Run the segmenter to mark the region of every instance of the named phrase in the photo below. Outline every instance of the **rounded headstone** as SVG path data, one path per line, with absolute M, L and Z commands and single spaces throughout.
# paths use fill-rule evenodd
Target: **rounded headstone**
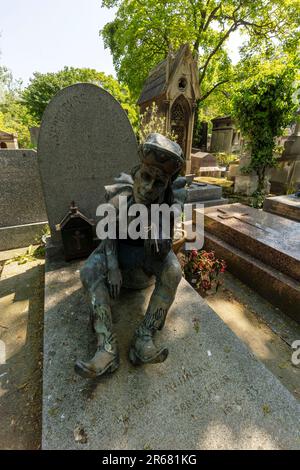
M 44 113 L 38 139 L 38 159 L 49 223 L 50 224 L 52 243 L 60 244 L 60 236 L 55 227 L 67 213 L 71 202 L 74 200 L 80 211 L 90 219 L 96 219 L 96 210 L 99 204 L 104 203 L 104 186 L 113 182 L 113 178 L 123 171 L 127 172 L 138 163 L 138 146 L 133 130 L 126 114 L 114 97 L 101 88 L 93 84 L 79 83 L 65 88 L 59 91 L 48 105 Z

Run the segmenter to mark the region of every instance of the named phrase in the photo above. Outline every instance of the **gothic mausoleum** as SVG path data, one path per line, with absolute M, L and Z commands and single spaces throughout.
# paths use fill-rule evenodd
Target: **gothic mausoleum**
M 185 44 L 180 47 L 176 53 L 169 52 L 168 57 L 150 71 L 149 75 L 145 82 L 138 101 L 141 114 L 145 113 L 147 109 L 151 109 L 152 104 L 155 103 L 158 108 L 158 114 L 166 118 L 166 122 L 167 132 L 173 132 L 177 137 L 177 141 L 181 146 L 187 161 L 186 168 L 186 172 L 190 172 L 191 152 L 195 110 L 197 101 L 200 97 L 197 63 L 192 54 L 188 44 Z

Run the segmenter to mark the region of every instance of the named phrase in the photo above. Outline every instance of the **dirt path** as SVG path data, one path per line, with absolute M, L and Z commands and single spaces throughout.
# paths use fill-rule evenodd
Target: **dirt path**
M 40 449 L 41 431 L 42 368 L 43 316 L 44 282 L 44 260 L 39 260 L 23 264 L 13 263 L 5 265 L 1 262 L 3 268 L 2 273 L 0 267 L 0 339 L 5 343 L 6 355 L 6 363 L 0 366 L 0 449 Z

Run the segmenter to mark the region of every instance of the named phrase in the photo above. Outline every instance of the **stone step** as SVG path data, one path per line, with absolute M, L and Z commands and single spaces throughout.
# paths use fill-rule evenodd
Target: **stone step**
M 239 338 L 234 334 L 185 280 L 180 283 L 175 300 L 168 315 L 165 327 L 156 337 L 157 344 L 169 347 L 169 356 L 164 363 L 135 367 L 128 360 L 128 351 L 133 333 L 147 307 L 152 288 L 140 291 L 122 291 L 120 298 L 113 306 L 114 327 L 119 341 L 121 367 L 111 375 L 95 380 L 86 380 L 74 374 L 74 363 L 76 358 L 87 359 L 94 353 L 96 345 L 89 323 L 89 310 L 79 277 L 80 262 L 67 263 L 57 260 L 50 260 L 46 257 L 45 291 L 42 448 L 49 449 L 180 449 L 300 449 L 300 414 L 298 402 L 270 371 L 258 361 Z M 81 430 L 82 441 L 75 441 L 74 432 L 77 428 Z
M 286 195 L 282 196 L 269 197 L 265 199 L 263 207 L 264 211 L 272 213 L 292 220 L 300 222 L 300 198 L 293 195 Z
M 205 231 L 210 233 L 248 254 L 279 271 L 296 280 L 300 281 L 300 225 L 299 223 L 240 204 L 231 204 L 218 207 L 209 208 L 205 209 L 204 220 Z
M 273 268 L 266 265 L 252 256 L 229 244 L 209 232 L 205 232 L 205 249 L 214 251 L 218 257 L 226 260 L 228 270 L 239 279 L 254 289 L 261 295 L 283 311 L 300 324 L 300 313 L 299 309 L 300 301 L 300 286 L 298 282 Z

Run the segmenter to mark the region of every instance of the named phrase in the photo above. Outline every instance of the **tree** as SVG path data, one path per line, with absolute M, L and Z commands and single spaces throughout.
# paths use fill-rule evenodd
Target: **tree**
M 38 72 L 34 73 L 29 85 L 22 93 L 23 102 L 37 122 L 41 121 L 43 113 L 47 105 L 54 95 L 61 89 L 65 87 L 76 83 L 83 82 L 93 83 L 102 87 L 113 95 L 119 102 L 128 115 L 129 119 L 135 128 L 137 124 L 137 111 L 127 87 L 119 84 L 112 76 L 106 76 L 103 72 L 99 72 L 93 69 L 66 67 L 57 73 L 49 73 L 43 74 Z
M 29 128 L 38 125 L 38 124 L 33 118 L 28 111 L 26 107 L 21 103 L 16 100 L 12 100 L 8 106 L 6 103 L 5 107 L 0 106 L 0 130 L 7 132 L 16 134 L 18 139 L 18 143 L 20 148 L 31 148 L 32 146 L 30 136 Z
M 25 148 L 31 147 L 31 142 L 30 138 L 29 127 L 36 125 L 36 121 L 33 119 L 25 105 L 20 101 L 21 89 L 21 81 L 13 79 L 13 76 L 9 69 L 1 65 L 0 70 L 0 130 L 7 132 L 16 134 L 18 138 L 18 143 L 20 147 Z
M 294 98 L 297 84 L 297 70 L 293 61 L 287 64 L 279 60 L 260 63 L 258 57 L 255 61 L 257 73 L 256 76 L 248 76 L 248 79 L 243 81 L 242 85 L 236 92 L 233 101 L 233 105 L 234 115 L 238 121 L 242 132 L 246 139 L 251 150 L 251 159 L 250 163 L 243 171 L 248 172 L 254 170 L 258 177 L 258 181 L 257 194 L 263 193 L 264 189 L 266 169 L 276 166 L 276 159 L 274 153 L 276 142 L 275 138 L 282 135 L 284 129 L 292 120 L 299 105 L 298 100 Z M 246 69 L 250 66 L 247 64 Z
M 244 54 L 250 54 L 260 49 L 270 51 L 280 44 L 287 49 L 295 48 L 299 37 L 299 25 L 300 15 L 299 0 L 132 0 L 102 0 L 102 5 L 108 8 L 118 7 L 115 19 L 105 25 L 101 32 L 106 47 L 110 49 L 119 80 L 127 84 L 136 99 L 139 94 L 143 83 L 152 67 L 165 58 L 170 50 L 175 50 L 182 44 L 188 42 L 199 64 L 199 82 L 202 102 L 218 89 L 224 90 L 224 84 L 232 79 L 232 69 L 226 48 L 226 42 L 232 33 L 238 30 L 245 36 Z

